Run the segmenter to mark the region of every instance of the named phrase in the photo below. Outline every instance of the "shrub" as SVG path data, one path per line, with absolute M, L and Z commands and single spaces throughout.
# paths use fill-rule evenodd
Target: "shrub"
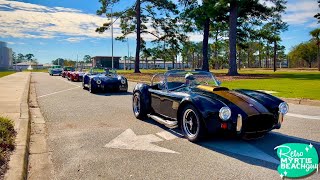
M 14 148 L 15 132 L 13 123 L 10 119 L 2 117 L 0 117 L 0 162 L 3 162 L 5 157 L 6 151 L 11 150 L 15 149 Z

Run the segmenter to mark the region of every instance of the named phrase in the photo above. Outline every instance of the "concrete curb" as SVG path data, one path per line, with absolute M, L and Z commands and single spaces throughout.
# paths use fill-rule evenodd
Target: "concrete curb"
M 301 105 L 316 106 L 320 106 L 320 101 L 318 100 L 303 99 L 287 98 L 280 98 L 289 103 Z
M 9 180 L 22 180 L 27 178 L 28 157 L 29 151 L 28 153 L 29 148 L 30 134 L 30 122 L 29 107 L 28 103 L 30 87 L 31 73 L 29 73 L 29 75 L 22 98 L 21 97 L 20 112 L 20 117 L 18 122 L 19 124 L 16 130 L 17 134 L 15 142 L 16 143 L 16 147 L 13 153 L 10 157 L 10 160 L 8 166 L 9 168 L 5 175 L 4 179 Z

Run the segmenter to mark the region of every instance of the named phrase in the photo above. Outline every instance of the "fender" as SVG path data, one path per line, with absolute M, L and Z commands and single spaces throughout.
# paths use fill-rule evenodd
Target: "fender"
M 182 111 L 185 104 L 189 103 L 195 106 L 195 107 L 199 112 L 201 115 L 205 125 L 207 128 L 209 132 L 216 132 L 221 126 L 219 118 L 219 112 L 220 108 L 226 106 L 224 103 L 218 100 L 211 99 L 207 97 L 194 94 L 191 96 L 185 97 L 180 103 L 180 105 L 178 109 L 178 113 L 177 115 L 178 119 L 182 119 L 179 116 L 181 115 L 181 111 Z M 237 114 L 235 113 L 231 115 L 233 116 L 237 116 Z M 231 119 L 237 119 L 232 117 L 231 117 Z
M 148 111 L 146 112 L 150 112 L 151 110 L 151 95 L 149 91 L 150 86 L 146 84 L 140 83 L 136 85 L 133 90 L 133 95 L 136 92 L 140 92 L 141 96 L 141 100 L 139 101 L 144 102 L 145 108 Z

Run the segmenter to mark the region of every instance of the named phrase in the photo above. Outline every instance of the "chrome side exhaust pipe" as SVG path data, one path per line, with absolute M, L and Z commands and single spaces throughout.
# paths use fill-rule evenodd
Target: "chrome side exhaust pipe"
M 242 129 L 242 118 L 241 114 L 238 114 L 237 120 L 237 124 L 236 129 L 237 133 L 240 134 Z

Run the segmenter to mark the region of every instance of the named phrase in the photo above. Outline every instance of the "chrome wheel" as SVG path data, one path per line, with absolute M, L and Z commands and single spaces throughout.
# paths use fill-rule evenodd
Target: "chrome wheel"
M 183 129 L 187 137 L 188 136 L 190 138 L 195 138 L 199 133 L 199 123 L 200 125 L 199 119 L 196 113 L 191 109 L 186 109 L 183 115 L 182 124 L 183 125 Z
M 139 93 L 135 93 L 134 97 L 133 98 L 133 111 L 136 117 L 139 116 L 140 112 L 140 97 Z

